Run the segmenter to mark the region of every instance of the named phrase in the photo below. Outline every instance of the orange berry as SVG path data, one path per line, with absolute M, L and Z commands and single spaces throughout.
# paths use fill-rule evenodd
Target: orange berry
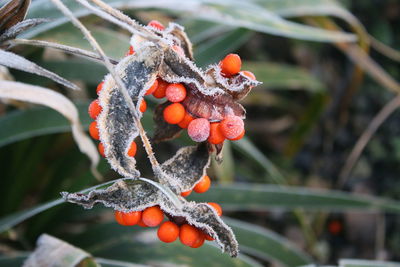
M 187 224 L 183 224 L 180 228 L 179 238 L 180 238 L 181 243 L 187 246 L 191 247 L 199 243 L 199 239 L 201 241 L 202 237 L 204 240 L 204 236 L 201 231 L 194 227 L 194 226 Z
M 148 24 L 148 26 L 150 26 L 157 29 L 161 31 L 165 29 L 165 28 L 159 21 L 155 20 L 151 20 Z
M 193 141 L 198 142 L 202 142 L 208 139 L 208 138 L 210 134 L 210 123 L 207 119 L 203 118 L 199 118 L 192 120 L 189 124 L 187 130 L 189 136 Z
M 98 150 L 101 156 L 104 157 L 105 157 L 104 147 L 103 143 L 100 142 L 98 145 Z
M 137 146 L 135 142 L 136 141 L 132 141 L 132 142 L 129 149 L 127 154 L 129 155 L 127 156 L 134 157 L 136 154 L 137 150 Z
M 135 52 L 133 46 L 131 46 L 130 45 L 129 50 L 127 54 L 128 55 L 133 55 Z
M 186 89 L 182 84 L 178 83 L 179 84 L 169 84 L 166 89 L 166 98 L 171 102 L 179 102 L 183 101 L 186 97 L 187 91 L 186 93 Z
M 329 232 L 333 235 L 337 235 L 341 233 L 343 229 L 342 223 L 340 221 L 336 220 L 333 221 L 332 221 L 328 224 L 328 228 Z
M 222 74 L 228 77 L 229 77 L 236 74 L 240 71 L 241 65 L 241 61 L 240 57 L 236 54 L 228 54 L 222 61 L 221 59 L 220 65 Z
M 163 221 L 164 217 L 164 215 L 161 209 L 157 206 L 153 206 L 153 207 L 146 208 L 143 212 L 142 217 L 143 223 L 148 226 L 153 227 L 158 225 Z
M 190 195 L 192 191 L 193 190 L 189 190 L 189 191 L 182 192 L 181 195 L 182 197 L 186 197 Z
M 209 241 L 213 241 L 214 239 L 214 238 L 207 234 L 203 234 L 205 235 L 205 239 Z
M 157 235 L 158 237 L 162 242 L 169 243 L 173 242 L 178 238 L 179 234 L 179 227 L 174 223 L 170 221 L 166 221 L 161 224 L 157 232 Z
M 173 103 L 165 108 L 163 112 L 163 114 L 164 120 L 170 124 L 177 124 L 182 121 L 185 116 L 185 109 L 183 105 L 179 103 Z
M 131 226 L 136 224 L 141 220 L 142 212 L 140 211 L 135 211 L 126 213 L 119 211 L 115 211 L 115 218 L 118 223 L 125 226 Z
M 96 119 L 98 115 L 99 115 L 102 110 L 102 108 L 99 103 L 99 101 L 100 100 L 96 99 L 92 101 L 89 106 L 88 109 L 89 116 L 93 119 Z
M 89 126 L 89 133 L 92 138 L 96 140 L 99 140 L 100 139 L 99 135 L 99 131 L 97 126 L 97 122 L 95 121 L 93 121 Z
M 200 234 L 199 238 L 196 241 L 191 247 L 192 248 L 198 248 L 202 246 L 204 244 L 205 240 L 205 236 L 203 232 L 199 230 Z
M 256 80 L 256 77 L 252 72 L 248 71 L 241 71 L 242 74 L 253 80 Z
M 218 216 L 222 216 L 222 209 L 220 205 L 216 203 L 212 202 L 208 202 L 207 204 L 211 205 L 216 211 L 218 215 Z
M 194 121 L 194 117 L 193 117 L 187 112 L 186 112 L 184 117 L 182 121 L 178 123 L 178 126 L 182 128 L 187 128 L 189 124 L 193 119 Z
M 244 123 L 242 119 L 238 116 L 232 115 L 227 115 L 220 123 L 219 127 L 222 134 L 228 139 L 234 139 L 240 136 L 242 133 L 244 129 Z
M 221 132 L 219 128 L 219 124 L 221 123 L 211 123 L 210 126 L 210 135 L 208 139 L 208 142 L 212 144 L 218 144 L 222 143 L 225 139 L 225 137 Z
M 97 95 L 99 95 L 101 90 L 103 89 L 104 82 L 100 82 L 102 83 L 99 83 L 96 89 L 96 91 Z
M 228 140 L 235 141 L 239 140 L 243 138 L 245 134 L 245 131 L 244 128 L 242 132 L 238 137 L 234 138 Z
M 169 83 L 161 79 L 158 79 L 158 85 L 154 92 L 153 91 L 153 96 L 160 99 L 160 98 L 164 98 L 166 94 L 166 89 L 169 84 Z
M 140 219 L 137 225 L 138 225 L 142 227 L 149 227 L 142 221 L 144 220 Z
M 210 188 L 211 182 L 210 177 L 206 175 L 195 185 L 194 190 L 197 193 L 202 193 L 206 192 Z
M 145 95 L 149 95 L 154 93 L 158 86 L 158 80 L 155 80 L 152 86 L 146 91 Z
M 144 113 L 145 112 L 147 108 L 147 104 L 145 100 L 143 98 L 142 101 L 141 101 L 139 109 L 141 113 Z

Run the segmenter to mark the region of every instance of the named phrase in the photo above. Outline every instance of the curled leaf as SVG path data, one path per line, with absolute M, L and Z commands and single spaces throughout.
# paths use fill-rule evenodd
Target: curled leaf
M 32 73 L 49 78 L 58 83 L 75 90 L 79 90 L 79 87 L 78 87 L 67 80 L 61 77 L 54 73 L 49 71 L 22 57 L 13 53 L 2 50 L 0 50 L 0 65 L 3 65 L 7 67 L 16 69 Z
M 127 177 L 134 177 L 140 175 L 136 169 L 136 160 L 132 157 L 128 156 L 128 152 L 131 142 L 138 136 L 139 132 L 134 120 L 136 114 L 132 114 L 119 89 L 115 81 L 111 75 L 107 75 L 104 81 L 103 88 L 100 93 L 99 100 L 102 107 L 102 111 L 97 119 L 97 124 L 100 134 L 100 139 L 104 146 L 106 157 L 112 167 L 120 174 Z M 155 80 L 162 56 L 160 50 L 155 46 L 150 45 L 141 47 L 134 55 L 126 57 L 116 66 L 115 70 L 117 75 L 121 77 L 136 108 L 136 112 L 140 113 L 139 109 L 141 101 L 146 91 L 151 87 Z
M 70 121 L 72 129 L 73 136 L 81 152 L 86 154 L 91 159 L 93 171 L 99 161 L 99 156 L 96 148 L 88 136 L 84 132 L 82 129 L 77 109 L 73 103 L 67 98 L 61 94 L 49 89 L 17 82 L 9 81 L 0 81 L 0 98 L 14 99 L 15 100 L 24 101 L 47 106 L 59 112 Z M 97 173 L 94 174 L 98 177 Z
M 65 200 L 69 202 L 78 204 L 86 208 L 92 208 L 95 203 L 101 203 L 107 207 L 111 207 L 117 210 L 125 212 L 142 210 L 148 207 L 159 205 L 162 210 L 166 213 L 171 220 L 176 220 L 182 223 L 188 223 L 212 236 L 216 241 L 223 251 L 227 252 L 233 257 L 238 256 L 238 244 L 234 235 L 230 227 L 226 225 L 211 206 L 205 203 L 188 202 L 183 198 L 181 198 L 182 205 L 178 207 L 164 194 L 155 187 L 140 180 L 125 180 L 118 181 L 111 186 L 105 189 L 92 191 L 85 195 L 84 194 L 70 193 L 63 192 L 62 195 Z

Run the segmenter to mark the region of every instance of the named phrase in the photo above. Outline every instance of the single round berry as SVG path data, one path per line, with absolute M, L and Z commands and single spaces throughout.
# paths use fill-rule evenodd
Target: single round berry
M 145 100 L 143 98 L 142 101 L 141 101 L 139 109 L 141 113 L 144 113 L 145 112 L 147 108 L 147 104 Z
M 127 156 L 134 157 L 136 155 L 137 149 L 137 145 L 135 141 L 132 141 L 132 142 L 127 153 L 129 155 Z
M 241 73 L 249 78 L 253 80 L 256 80 L 256 77 L 252 72 L 248 71 L 243 71 L 239 72 Z
M 220 63 L 221 70 L 222 74 L 228 77 L 229 77 L 236 74 L 240 71 L 241 65 L 241 61 L 240 57 L 236 54 L 228 54 Z
M 179 102 L 183 101 L 186 97 L 186 93 L 187 95 L 186 89 L 183 85 L 178 83 L 179 84 L 169 84 L 167 88 L 166 89 L 166 98 L 171 102 Z
M 244 124 L 243 120 L 239 117 L 234 115 L 227 115 L 221 122 L 219 127 L 222 134 L 228 139 L 234 139 L 238 137 L 243 132 L 244 128 Z
M 135 211 L 126 213 L 119 211 L 115 211 L 115 218 L 118 223 L 125 226 L 130 226 L 135 225 L 141 220 L 142 212 L 140 211 Z
M 244 128 L 242 132 L 238 137 L 234 138 L 228 140 L 235 141 L 239 140 L 243 138 L 245 134 L 245 131 Z
M 105 151 L 103 143 L 100 142 L 98 145 L 98 150 L 101 156 L 104 157 L 105 157 Z
M 89 116 L 93 119 L 96 119 L 98 115 L 99 115 L 102 110 L 101 105 L 100 107 L 99 100 L 97 99 L 95 100 L 93 100 L 89 106 L 88 109 Z
M 148 226 L 153 227 L 158 225 L 163 221 L 164 217 L 164 215 L 161 209 L 157 206 L 153 206 L 145 209 L 142 214 L 142 219 L 144 224 Z
M 96 91 L 97 95 L 99 95 L 101 90 L 103 89 L 104 82 L 100 82 L 102 83 L 99 83 L 96 89 Z
M 218 215 L 218 216 L 222 216 L 222 209 L 220 205 L 216 203 L 212 202 L 208 202 L 207 204 L 208 204 L 214 208 Z
M 146 91 L 145 95 L 149 95 L 154 93 L 158 86 L 158 80 L 155 80 L 152 86 Z
M 178 126 L 185 129 L 186 128 L 187 128 L 190 122 L 194 120 L 194 117 L 192 116 L 187 112 L 186 112 L 184 117 L 182 121 L 178 123 Z
M 210 123 L 207 119 L 201 118 L 197 118 L 199 119 L 195 119 L 189 123 L 188 128 L 187 127 L 188 134 L 193 141 L 197 142 L 201 142 L 206 141 L 210 134 Z
M 154 92 L 153 91 L 153 96 L 160 99 L 160 98 L 164 98 L 166 94 L 166 89 L 169 84 L 169 83 L 161 79 L 158 79 L 158 85 Z
M 97 126 L 97 122 L 95 121 L 93 121 L 89 126 L 89 133 L 92 138 L 96 140 L 99 140 L 100 139 L 99 135 L 99 131 Z
M 209 190 L 211 184 L 211 180 L 210 180 L 209 176 L 206 175 L 195 185 L 194 190 L 197 193 L 203 193 Z
M 163 112 L 163 114 L 164 120 L 170 124 L 177 124 L 182 121 L 185 115 L 185 109 L 183 105 L 179 103 L 173 103 L 165 108 Z
M 192 191 L 193 190 L 189 190 L 189 191 L 182 192 L 181 195 L 182 197 L 186 197 L 190 195 Z
M 222 133 L 219 128 L 219 124 L 221 123 L 211 123 L 210 128 L 210 135 L 208 139 L 208 142 L 212 144 L 219 144 L 225 141 L 225 137 Z
M 193 226 L 188 224 L 183 224 L 180 228 L 179 238 L 180 238 L 181 243 L 187 246 L 191 247 L 199 242 L 199 238 L 201 241 L 202 237 L 202 232 Z
M 203 232 L 199 230 L 200 233 L 198 238 L 195 243 L 190 247 L 193 248 L 198 248 L 202 246 L 204 244 L 205 240 L 205 236 Z
M 179 227 L 174 223 L 170 221 L 166 221 L 161 224 L 157 232 L 157 235 L 158 237 L 162 242 L 169 243 L 173 242 L 178 238 L 179 234 Z
M 185 56 L 185 53 L 183 49 L 181 49 L 183 48 L 177 45 L 173 45 L 172 48 L 173 50 L 177 52 L 180 56 Z
M 148 26 L 150 26 L 157 29 L 161 31 L 165 29 L 165 28 L 159 21 L 155 20 L 151 20 L 148 24 Z
M 135 52 L 133 46 L 131 46 L 130 45 L 129 50 L 127 54 L 128 55 L 133 55 Z

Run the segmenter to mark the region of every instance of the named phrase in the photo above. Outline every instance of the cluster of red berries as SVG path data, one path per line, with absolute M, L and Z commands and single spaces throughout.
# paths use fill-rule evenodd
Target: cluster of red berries
M 202 142 L 207 141 L 212 144 L 219 144 L 223 143 L 225 139 L 232 140 L 240 140 L 245 134 L 243 119 L 235 115 L 227 115 L 221 122 L 211 122 L 205 118 L 196 118 L 191 115 L 180 102 L 185 100 L 187 93 L 185 86 L 182 84 L 169 84 L 159 79 L 159 83 L 163 83 L 162 87 L 157 88 L 155 97 L 160 98 L 166 97 L 172 103 L 164 109 L 163 114 L 164 120 L 170 124 L 176 124 L 180 127 L 185 129 L 187 128 L 188 134 L 193 141 L 198 142 Z M 241 64 L 241 58 L 236 54 L 229 54 L 220 62 L 221 74 L 226 77 L 231 77 L 238 74 L 240 72 Z M 248 71 L 243 71 L 242 74 L 250 78 L 255 80 L 254 74 Z
M 202 230 L 195 227 L 182 220 L 181 218 L 175 218 L 167 214 L 168 221 L 164 221 L 164 212 L 157 206 L 153 206 L 141 211 L 137 211 L 125 213 L 119 211 L 115 211 L 115 218 L 118 223 L 125 226 L 129 226 L 138 225 L 142 227 L 154 227 L 159 226 L 157 233 L 158 237 L 162 242 L 169 243 L 174 242 L 179 237 L 180 241 L 185 245 L 194 248 L 198 248 L 204 244 L 205 240 L 211 241 L 215 239 Z M 202 180 L 195 186 L 194 191 L 201 193 L 207 191 L 210 186 L 210 179 L 208 176 L 204 176 Z M 212 206 L 220 217 L 222 214 L 222 208 L 216 203 L 209 202 L 208 204 Z

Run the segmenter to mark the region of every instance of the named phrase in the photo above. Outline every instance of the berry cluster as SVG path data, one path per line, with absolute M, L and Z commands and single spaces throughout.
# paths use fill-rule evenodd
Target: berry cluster
M 181 103 L 185 100 L 187 93 L 185 86 L 179 83 L 175 84 L 169 84 L 164 81 L 159 80 L 164 83 L 162 87 L 157 88 L 156 93 L 152 95 L 158 98 L 166 97 L 168 101 L 173 103 L 164 109 L 163 114 L 164 120 L 170 124 L 176 124 L 180 127 L 187 130 L 188 134 L 193 141 L 198 142 L 202 142 L 207 141 L 212 144 L 219 144 L 223 143 L 225 139 L 232 140 L 239 140 L 245 135 L 244 123 L 241 117 L 234 115 L 228 115 L 222 120 L 218 122 L 211 122 L 206 118 L 196 118 L 186 110 L 184 105 Z M 219 64 L 221 70 L 221 74 L 225 77 L 232 77 L 235 75 L 239 74 L 241 66 L 241 60 L 239 56 L 235 54 L 229 54 Z M 255 80 L 254 74 L 248 71 L 241 71 L 242 74 L 250 78 Z
M 119 211 L 115 211 L 115 219 L 120 225 L 129 226 L 138 225 L 142 227 L 154 227 L 159 226 L 157 233 L 158 237 L 162 242 L 169 243 L 174 242 L 179 237 L 180 241 L 185 245 L 193 248 L 197 248 L 203 245 L 206 240 L 211 241 L 215 239 L 202 230 L 191 225 L 181 217 L 175 217 L 162 211 L 158 205 L 144 209 L 143 211 L 137 211 L 125 213 Z M 193 189 L 198 193 L 202 193 L 208 190 L 210 186 L 210 179 L 208 176 L 204 176 L 200 182 Z M 213 207 L 218 215 L 222 216 L 222 208 L 216 203 L 209 202 L 208 204 Z M 170 220 L 164 221 L 164 214 Z M 187 195 L 191 192 L 190 190 Z

